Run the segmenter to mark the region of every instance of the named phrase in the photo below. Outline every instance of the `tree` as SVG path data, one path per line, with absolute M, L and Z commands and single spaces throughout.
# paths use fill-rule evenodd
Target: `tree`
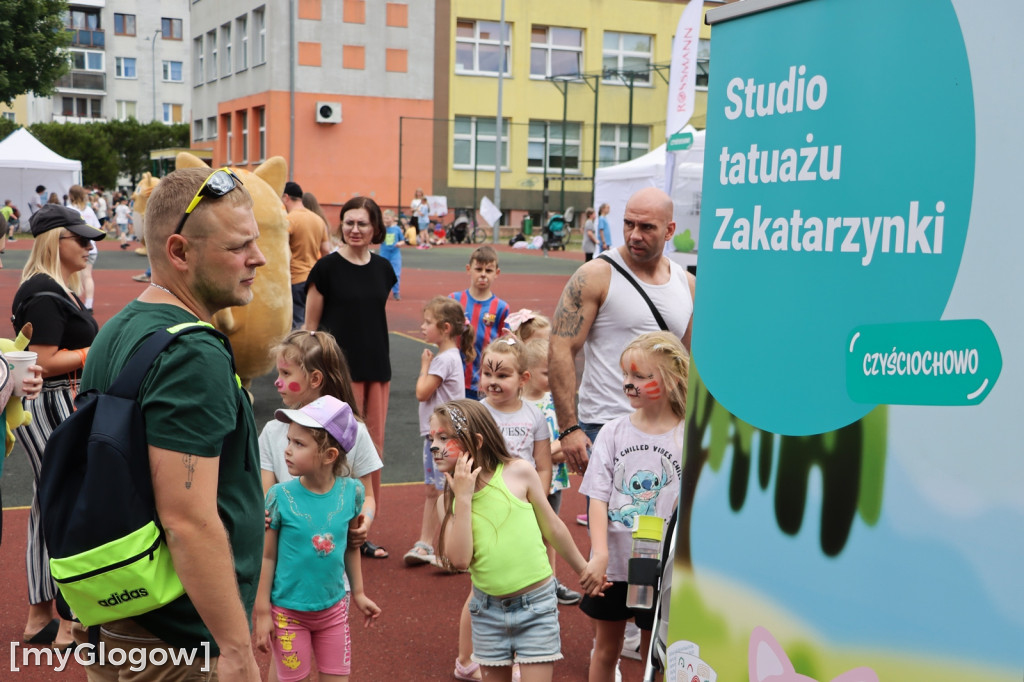
M 692 568 L 691 527 L 696 488 L 705 463 L 716 471 L 724 464 L 727 448 L 732 447 L 731 469 L 729 473 L 729 505 L 737 513 L 745 503 L 756 445 L 758 486 L 765 491 L 772 482 L 772 469 L 776 459 L 774 502 L 776 521 L 781 531 L 795 536 L 800 530 L 805 512 L 809 472 L 814 465 L 820 469 L 823 487 L 819 543 L 825 555 L 835 557 L 843 550 L 856 515 L 869 525 L 874 525 L 880 516 L 886 452 L 887 408 L 881 405 L 859 421 L 832 432 L 807 436 L 784 436 L 760 430 L 730 414 L 706 389 L 691 360 L 690 369 L 694 390 L 688 401 L 685 458 L 682 475 L 676 558 Z
M 150 170 L 150 150 L 175 147 L 187 147 L 189 143 L 189 124 L 166 125 L 157 121 L 142 124 L 133 118 L 126 119 L 107 122 L 106 126 L 115 151 L 119 159 L 121 173 L 130 177 L 132 186 L 136 185 L 144 172 Z
M 3 140 L 16 130 L 21 127 L 19 124 L 12 120 L 5 118 L 0 118 L 0 140 Z
M 0 101 L 10 104 L 16 96 L 31 92 L 41 95 L 52 95 L 57 81 L 69 68 L 67 57 L 63 50 L 70 44 L 70 34 L 65 30 L 63 15 L 67 10 L 67 3 L 63 0 L 0 0 Z
M 83 185 L 99 185 L 105 187 L 112 187 L 116 185 L 119 167 L 117 154 L 114 149 L 105 123 L 92 122 L 80 124 L 60 123 L 36 123 L 28 129 L 41 142 L 55 152 L 67 158 L 82 161 Z

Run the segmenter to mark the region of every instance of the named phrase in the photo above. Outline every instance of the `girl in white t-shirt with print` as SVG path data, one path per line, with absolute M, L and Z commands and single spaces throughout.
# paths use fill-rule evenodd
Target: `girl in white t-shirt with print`
M 424 306 L 421 330 L 427 343 L 438 345 L 436 355 L 429 349 L 424 349 L 421 356 L 421 366 L 415 390 L 419 406 L 420 433 L 424 437 L 423 464 L 426 495 L 419 539 L 404 556 L 405 565 L 413 566 L 436 562 L 433 543 L 440 527 L 436 511 L 437 500 L 444 488 L 445 475 L 436 468 L 431 449 L 430 418 L 436 407 L 449 401 L 465 398 L 464 362 L 462 354 L 464 350 L 467 363 L 474 359 L 473 330 L 466 322 L 464 310 L 458 302 L 446 296 L 435 296 Z
M 602 428 L 593 446 L 588 467 L 579 491 L 589 497 L 589 527 L 593 557 L 587 569 L 607 578 L 613 585 L 600 597 L 584 597 L 579 607 L 594 621 L 596 638 L 590 665 L 590 680 L 613 679 L 627 621 L 633 617 L 641 631 L 641 651 L 648 651 L 653 623 L 653 610 L 626 608 L 628 568 L 633 532 L 637 516 L 657 516 L 667 521 L 676 507 L 680 489 L 686 397 L 689 357 L 678 338 L 668 332 L 655 332 L 640 335 L 627 345 L 620 357 L 623 379 L 623 390 L 635 411 L 608 423 Z

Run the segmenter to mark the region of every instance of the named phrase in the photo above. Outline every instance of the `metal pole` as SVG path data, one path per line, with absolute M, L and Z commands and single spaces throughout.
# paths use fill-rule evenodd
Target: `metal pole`
M 505 19 L 505 0 L 501 0 L 500 22 L 499 35 L 500 59 L 498 77 L 497 104 L 496 131 L 496 155 L 495 172 L 494 203 L 498 209 L 502 210 L 501 199 L 502 142 L 502 135 L 503 119 L 502 115 L 503 93 L 503 74 L 505 66 L 505 56 L 504 47 L 506 26 Z M 493 227 L 493 243 L 497 244 L 499 240 L 499 232 L 504 212 Z
M 628 140 L 628 147 L 627 152 L 628 156 L 628 160 L 632 160 L 633 156 L 633 146 L 632 142 L 633 134 L 633 105 L 634 79 L 635 75 L 634 72 L 629 72 L 629 89 Z
M 157 121 L 156 98 L 156 92 L 155 61 L 155 57 L 156 35 L 162 35 L 162 29 L 155 29 L 152 39 L 151 51 L 152 99 L 152 120 Z
M 539 222 L 539 226 L 542 232 L 546 225 L 549 200 L 549 185 L 548 170 L 549 148 L 549 121 L 544 121 L 544 128 L 545 132 L 544 137 L 543 166 L 543 182 L 542 205 L 542 210 Z
M 401 186 L 402 182 L 402 150 L 403 130 L 404 116 L 399 116 L 398 159 L 397 199 L 399 225 L 401 224 L 402 204 Z
M 563 84 L 563 107 L 562 130 L 561 168 L 560 206 L 560 211 L 564 216 L 565 210 L 565 202 L 564 198 L 565 190 L 565 166 L 566 144 L 567 108 L 568 82 L 566 80 Z
M 289 179 L 294 179 L 295 153 L 295 125 L 296 121 L 295 108 L 296 73 L 296 38 L 295 33 L 296 15 L 295 0 L 289 0 L 288 6 L 289 16 L 289 92 L 290 126 L 288 173 Z
M 596 172 L 599 154 L 598 137 L 598 93 L 601 78 L 599 76 L 595 77 L 594 98 L 594 117 L 592 171 L 591 173 L 592 181 L 591 200 L 592 202 L 596 189 Z

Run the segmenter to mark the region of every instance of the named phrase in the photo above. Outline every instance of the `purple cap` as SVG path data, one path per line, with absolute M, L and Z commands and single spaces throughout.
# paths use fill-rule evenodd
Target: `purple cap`
M 293 422 L 308 428 L 319 428 L 324 429 L 338 441 L 345 453 L 350 452 L 355 444 L 358 426 L 350 405 L 332 396 L 322 396 L 298 410 L 286 409 L 278 409 L 275 413 L 275 418 L 279 421 L 287 423 Z

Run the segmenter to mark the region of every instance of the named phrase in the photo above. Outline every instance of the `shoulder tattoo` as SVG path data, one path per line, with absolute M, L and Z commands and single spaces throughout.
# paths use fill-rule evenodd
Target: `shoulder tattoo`
M 577 270 L 570 279 L 563 291 L 556 308 L 552 328 L 552 333 L 560 337 L 573 338 L 578 335 L 583 323 L 582 309 L 583 305 L 583 291 L 586 285 L 586 275 Z

